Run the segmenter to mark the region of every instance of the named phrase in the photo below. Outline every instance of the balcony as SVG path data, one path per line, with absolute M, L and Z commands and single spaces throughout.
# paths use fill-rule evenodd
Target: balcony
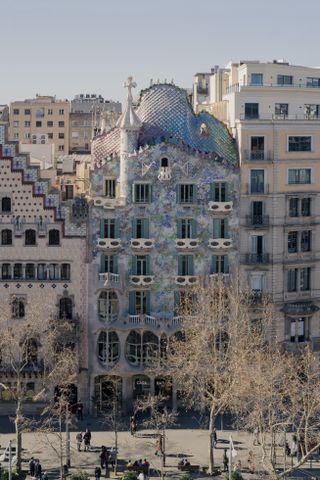
M 121 275 L 108 272 L 103 272 L 105 273 L 99 273 L 99 281 L 102 282 L 104 287 L 110 287 L 108 288 L 115 287 L 119 287 L 120 285 L 120 276 Z
M 139 287 L 146 287 L 152 285 L 154 282 L 154 276 L 152 275 L 130 275 L 129 278 L 130 284 Z
M 115 250 L 121 247 L 121 241 L 120 239 L 108 238 L 99 238 L 97 241 L 97 248 L 100 250 Z
M 171 167 L 160 167 L 159 171 L 158 178 L 160 181 L 167 181 L 171 180 L 172 176 Z
M 253 215 L 247 215 L 246 218 L 246 225 L 250 227 L 254 227 L 258 228 L 261 227 L 265 227 L 269 226 L 269 216 L 265 215 L 255 214 L 251 214 Z
M 232 201 L 224 202 L 213 201 L 209 201 L 208 206 L 208 208 L 209 212 L 216 213 L 228 213 L 231 211 L 232 211 L 233 206 L 233 202 Z
M 269 253 L 250 253 L 246 255 L 245 263 L 250 265 L 251 264 L 270 264 Z
M 98 196 L 93 198 L 94 206 L 99 207 L 101 207 L 108 210 L 109 209 L 114 209 L 119 203 L 119 199 L 115 198 L 106 197 L 102 196 Z
M 129 319 L 128 320 L 130 325 L 136 325 L 134 326 L 142 325 L 146 325 L 158 328 L 159 326 L 157 319 L 153 316 L 148 314 L 138 314 L 134 315 L 129 315 Z
M 98 314 L 101 321 L 107 324 L 111 324 L 116 322 L 118 319 L 118 313 L 99 312 Z
M 199 282 L 199 277 L 194 275 L 177 275 L 179 276 L 175 276 L 174 279 L 175 284 L 182 286 L 194 286 L 198 284 Z
M 200 242 L 199 243 L 199 239 L 195 239 L 186 238 L 182 239 L 177 239 L 175 240 L 176 246 L 176 248 L 186 250 L 192 250 L 198 247 Z
M 248 303 L 252 305 L 260 305 L 268 302 L 272 300 L 271 299 L 269 295 L 262 293 L 264 292 L 260 289 L 252 289 L 250 294 L 248 296 Z
M 219 238 L 215 239 L 209 239 L 208 244 L 209 248 L 216 249 L 228 249 L 232 247 L 232 240 L 230 239 L 222 238 Z
M 183 321 L 183 317 L 181 316 L 174 316 L 171 320 L 171 326 L 175 328 L 180 328 L 182 325 Z
M 246 187 L 247 194 L 252 195 L 261 195 L 268 194 L 269 192 L 269 184 L 264 184 L 260 183 L 262 184 L 247 184 Z
M 219 284 L 219 283 L 225 286 L 231 285 L 230 284 L 230 279 L 231 281 L 230 274 L 228 273 L 215 273 L 209 275 L 210 282 L 211 282 L 214 284 Z
M 244 156 L 245 160 L 250 161 L 270 161 L 272 160 L 272 156 L 270 151 L 266 152 L 263 150 L 264 151 L 255 150 L 257 151 L 251 150 L 252 151 L 245 150 L 244 152 Z
M 140 238 L 138 239 L 131 239 L 130 241 L 130 245 L 132 249 L 139 250 L 149 250 L 153 248 L 155 243 L 154 239 L 150 239 Z

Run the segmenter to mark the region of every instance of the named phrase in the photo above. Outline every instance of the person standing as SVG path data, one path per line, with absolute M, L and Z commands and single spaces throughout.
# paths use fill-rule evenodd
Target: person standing
M 77 405 L 77 417 L 79 421 L 82 421 L 83 419 L 83 404 L 80 400 Z
M 217 432 L 216 427 L 213 427 L 212 435 L 213 443 L 213 448 L 215 448 L 217 444 Z
M 100 467 L 96 467 L 95 470 L 95 478 L 96 480 L 100 480 L 101 474 L 101 469 Z
M 228 459 L 227 450 L 225 447 L 223 457 L 224 472 L 228 471 L 229 460 Z
M 89 428 L 87 428 L 86 431 L 83 436 L 84 442 L 84 450 L 87 451 L 90 449 L 91 437 L 91 432 Z
M 131 435 L 135 435 L 135 434 L 137 430 L 137 424 L 135 419 L 133 415 L 130 419 L 130 429 Z
M 29 462 L 29 472 L 31 477 L 34 477 L 35 475 L 35 462 L 34 457 L 31 457 L 30 461 Z
M 78 451 L 81 451 L 81 447 L 83 439 L 82 431 L 81 433 L 80 431 L 76 436 L 77 448 Z

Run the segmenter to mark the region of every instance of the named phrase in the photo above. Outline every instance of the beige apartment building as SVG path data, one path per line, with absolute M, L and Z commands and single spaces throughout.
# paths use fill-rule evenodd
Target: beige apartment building
M 252 301 L 255 314 L 259 316 L 259 306 L 267 293 L 276 305 L 276 314 L 274 320 L 274 332 L 290 351 L 310 341 L 316 351 L 320 349 L 320 324 L 319 320 L 320 292 L 319 284 L 320 270 L 320 69 L 290 65 L 283 61 L 275 61 L 271 63 L 247 62 L 227 65 L 223 70 L 216 67 L 210 75 L 207 98 L 202 100 L 208 110 L 226 123 L 238 143 L 241 167 L 240 236 L 239 250 L 242 272 L 252 291 Z M 197 109 L 202 109 L 199 103 Z
M 68 100 L 59 100 L 52 96 L 45 96 L 37 95 L 36 98 L 19 101 L 15 101 L 10 104 L 10 118 L 9 141 L 18 141 L 25 144 L 53 144 L 55 147 L 55 154 L 68 153 L 69 145 L 69 124 L 70 104 Z

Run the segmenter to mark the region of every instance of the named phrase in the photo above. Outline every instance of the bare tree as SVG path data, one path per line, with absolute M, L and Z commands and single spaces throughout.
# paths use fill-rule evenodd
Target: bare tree
M 15 414 L 14 419 L 16 438 L 17 472 L 21 470 L 22 435 L 23 429 L 30 426 L 24 417 L 23 406 L 26 400 L 30 399 L 30 392 L 27 391 L 25 379 L 26 373 L 33 374 L 35 378 L 36 390 L 33 397 L 33 401 L 40 400 L 47 401 L 49 396 L 52 395 L 53 387 L 72 377 L 74 373 L 70 367 L 69 358 L 70 360 L 69 350 L 60 341 L 62 337 L 66 338 L 71 325 L 62 321 L 58 324 L 53 318 L 53 314 L 45 303 L 34 299 L 32 305 L 25 305 L 24 300 L 19 296 L 14 296 L 8 304 L 2 306 L 0 317 L 0 336 L 1 370 L 0 385 L 5 394 L 15 403 Z

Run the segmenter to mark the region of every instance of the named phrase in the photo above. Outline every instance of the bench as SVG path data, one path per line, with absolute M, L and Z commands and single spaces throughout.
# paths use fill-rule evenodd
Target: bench
M 182 471 L 191 472 L 198 472 L 200 468 L 200 465 L 193 465 L 189 464 L 191 465 L 178 465 L 178 470 Z

